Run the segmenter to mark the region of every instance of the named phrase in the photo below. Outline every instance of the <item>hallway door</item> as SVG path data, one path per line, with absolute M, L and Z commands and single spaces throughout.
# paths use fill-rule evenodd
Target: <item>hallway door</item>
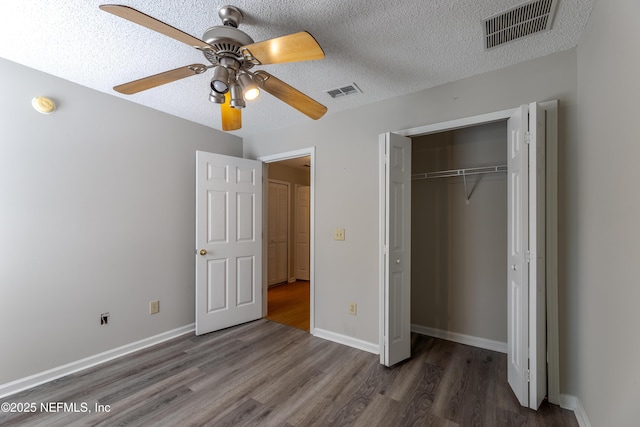
M 295 278 L 299 280 L 309 280 L 310 276 L 309 268 L 310 250 L 310 230 L 309 226 L 310 212 L 310 187 L 305 185 L 295 185 L 295 234 L 294 238 L 295 244 Z
M 289 216 L 289 184 L 273 180 L 269 180 L 268 191 L 268 285 L 272 285 L 288 281 L 288 244 L 289 234 L 288 230 Z

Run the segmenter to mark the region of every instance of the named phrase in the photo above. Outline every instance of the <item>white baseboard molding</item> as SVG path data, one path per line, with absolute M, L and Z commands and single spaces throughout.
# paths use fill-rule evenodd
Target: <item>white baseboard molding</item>
M 379 354 L 380 348 L 377 343 L 372 343 L 362 340 L 348 336 L 325 330 L 316 327 L 313 332 L 313 336 L 324 339 L 348 346 L 371 353 L 375 354 Z
M 576 396 L 561 394 L 560 397 L 560 406 L 565 409 L 573 410 L 577 420 L 579 427 L 592 427 L 585 410 L 580 400 Z
M 54 380 L 65 376 L 97 365 L 174 338 L 195 331 L 195 324 L 191 324 L 150 337 L 116 348 L 67 364 L 23 378 L 7 383 L 0 385 L 0 398 L 8 396 L 19 392 Z
M 426 335 L 476 347 L 507 354 L 507 343 L 457 333 L 423 326 L 415 324 L 411 324 L 411 331 L 422 335 Z

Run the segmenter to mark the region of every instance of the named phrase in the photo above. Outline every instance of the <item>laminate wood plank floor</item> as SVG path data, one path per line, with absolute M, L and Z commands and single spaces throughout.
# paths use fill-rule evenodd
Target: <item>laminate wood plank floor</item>
M 315 337 L 298 329 L 264 319 L 201 336 L 186 335 L 0 400 L 12 404 L 36 404 L 36 412 L 10 413 L 0 411 L 0 426 L 348 426 L 578 426 L 574 413 L 544 402 L 538 412 L 521 407 L 509 389 L 506 380 L 506 355 L 421 335 L 412 335 L 412 358 L 392 368 L 381 367 L 378 356 Z M 40 404 L 48 405 L 59 412 L 45 412 Z M 96 412 L 96 404 L 109 411 Z
M 268 312 L 267 319 L 307 331 L 310 330 L 310 281 L 296 281 L 289 283 L 285 283 L 268 288 Z

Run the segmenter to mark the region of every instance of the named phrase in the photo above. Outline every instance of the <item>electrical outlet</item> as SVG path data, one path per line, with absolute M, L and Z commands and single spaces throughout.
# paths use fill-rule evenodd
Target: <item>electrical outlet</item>
M 349 305 L 349 314 L 354 315 L 354 316 L 357 315 L 357 304 L 353 302 L 352 301 Z
M 334 231 L 334 240 L 338 240 L 343 241 L 345 240 L 345 229 L 343 228 L 336 228 Z
M 159 312 L 159 300 L 154 300 L 149 303 L 149 313 L 151 314 L 155 314 Z
M 108 324 L 110 314 L 108 312 L 106 313 L 102 313 L 100 316 L 100 323 L 101 325 L 105 325 Z

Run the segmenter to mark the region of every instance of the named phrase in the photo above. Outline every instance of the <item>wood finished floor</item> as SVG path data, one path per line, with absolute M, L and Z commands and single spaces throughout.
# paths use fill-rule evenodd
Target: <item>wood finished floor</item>
M 310 330 L 310 281 L 296 281 L 289 283 L 285 283 L 268 288 L 268 312 L 267 319 L 307 331 Z
M 15 426 L 367 426 L 578 426 L 573 412 L 545 403 L 537 413 L 519 406 L 506 384 L 506 355 L 424 336 L 413 335 L 412 359 L 392 368 L 380 366 L 378 356 L 314 337 L 304 331 L 264 319 L 198 337 L 189 334 L 1 400 L 5 402 L 37 403 L 45 402 L 86 403 L 92 411 L 95 403 L 111 406 L 109 413 L 62 413 L 0 414 L 0 425 Z

